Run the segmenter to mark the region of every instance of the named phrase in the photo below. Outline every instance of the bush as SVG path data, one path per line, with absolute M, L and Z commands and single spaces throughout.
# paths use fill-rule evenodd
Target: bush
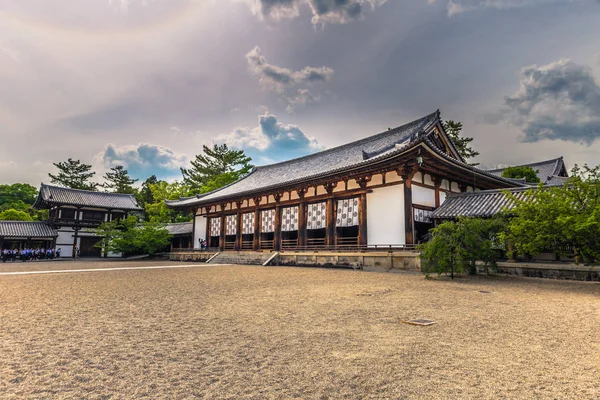
M 445 222 L 432 229 L 432 239 L 421 246 L 421 255 L 424 265 L 424 271 L 427 276 L 433 271 L 439 275 L 449 273 L 454 279 L 454 274 L 468 272 L 474 275 L 477 271 L 476 261 L 482 261 L 486 269 L 495 266 L 497 253 L 497 238 L 504 224 L 500 218 L 488 219 L 461 217 L 456 221 Z

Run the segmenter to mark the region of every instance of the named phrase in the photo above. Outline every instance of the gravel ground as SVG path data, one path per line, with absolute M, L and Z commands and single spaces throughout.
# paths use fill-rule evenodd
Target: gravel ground
M 70 273 L 44 275 L 0 276 L 0 399 L 23 398 L 231 398 L 348 398 L 439 398 L 600 399 L 600 284 L 507 277 L 480 277 L 449 280 L 426 280 L 421 276 L 332 269 L 238 266 L 203 266 L 198 268 Z M 53 269 L 93 267 L 122 267 L 175 264 L 139 262 L 85 263 L 67 262 L 52 265 Z M 413 318 L 435 319 L 436 325 L 424 327 L 405 324 L 400 321 Z M 0 272 L 10 269 L 0 265 Z

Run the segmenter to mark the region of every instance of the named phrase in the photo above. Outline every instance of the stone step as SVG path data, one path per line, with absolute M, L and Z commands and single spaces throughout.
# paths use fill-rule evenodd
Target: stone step
M 236 252 L 226 251 L 221 253 L 220 253 L 209 262 L 212 264 L 242 264 L 257 265 L 261 265 L 271 257 L 272 253 L 241 252 Z

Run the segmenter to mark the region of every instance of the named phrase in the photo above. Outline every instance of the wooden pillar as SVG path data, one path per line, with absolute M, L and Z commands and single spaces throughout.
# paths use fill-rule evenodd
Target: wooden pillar
M 275 211 L 274 226 L 274 251 L 281 251 L 281 211 L 280 200 L 284 193 L 278 193 L 274 195 L 276 203 Z
M 399 173 L 403 180 L 404 192 L 404 202 L 405 224 L 405 244 L 414 244 L 414 239 L 412 197 L 412 178 L 417 169 L 413 167 L 403 167 Z
M 200 248 L 199 243 L 196 238 L 196 229 L 195 231 L 196 224 L 196 220 L 197 208 L 193 208 L 195 209 L 192 209 L 193 215 L 192 233 L 191 240 L 191 248 L 194 249 L 195 247 L 195 243 L 198 243 L 198 245 Z
M 242 217 L 243 219 L 242 213 L 238 211 L 238 212 L 236 216 L 236 233 L 235 250 L 240 251 L 242 248 Z M 242 202 L 237 200 L 236 205 L 238 210 L 241 208 Z
M 468 185 L 460 183 L 459 184 L 459 188 L 460 192 L 465 192 L 467 191 L 467 187 Z
M 74 234 L 73 236 L 74 238 L 72 252 L 72 256 L 74 259 L 76 255 L 76 251 L 78 235 L 79 227 L 75 227 L 74 230 Z M 76 215 L 77 217 L 77 213 L 76 211 Z
M 255 207 L 254 214 L 254 224 L 253 247 L 253 251 L 259 251 L 261 246 L 260 244 L 261 230 L 261 213 L 259 207 L 262 197 L 257 197 L 253 199 Z
M 0 251 L 4 250 L 3 249 L 4 236 L 3 238 L 3 236 L 0 236 Z
M 307 246 L 307 224 L 306 207 L 305 196 L 309 188 L 303 188 L 297 189 L 297 193 L 300 199 L 300 202 L 298 206 L 298 219 L 299 217 L 298 226 L 298 246 L 303 247 Z
M 432 176 L 432 179 L 434 183 L 435 191 L 435 208 L 441 207 L 440 206 L 440 189 L 442 181 L 442 177 Z
M 328 183 L 324 185 L 324 187 L 330 197 L 327 199 L 326 206 L 326 246 L 335 246 L 337 241 L 336 239 L 337 233 L 335 225 L 336 220 L 335 209 L 335 205 L 333 195 L 333 191 L 337 185 L 337 181 L 336 183 Z
M 225 241 L 226 227 L 225 225 L 226 223 L 224 211 L 225 211 L 226 203 L 225 205 L 224 203 L 220 205 L 221 209 L 221 213 L 220 220 L 221 218 L 220 229 L 219 251 L 224 251 L 225 247 Z
M 365 193 L 360 194 L 359 209 L 359 246 L 368 246 L 367 216 L 367 194 Z
M 359 197 L 359 223 L 358 242 L 359 246 L 366 246 L 368 243 L 367 220 L 367 197 L 366 193 L 361 193 Z M 367 176 L 355 180 L 362 190 L 366 190 L 368 183 L 371 179 L 371 176 Z

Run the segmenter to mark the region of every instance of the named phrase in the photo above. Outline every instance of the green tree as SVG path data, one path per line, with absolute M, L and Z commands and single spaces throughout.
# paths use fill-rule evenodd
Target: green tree
M 130 177 L 128 171 L 121 165 L 116 165 L 118 166 L 111 167 L 110 170 L 105 173 L 104 178 L 107 181 L 101 186 L 115 193 L 130 194 L 136 193 L 133 184 L 139 180 L 134 178 Z
M 177 200 L 182 197 L 185 197 L 189 195 L 189 189 L 184 185 L 178 182 L 170 183 L 164 181 L 160 181 L 155 184 L 149 184 L 149 187 L 153 202 L 144 204 L 148 222 L 158 223 L 185 222 L 192 220 L 192 216 L 170 208 L 165 205 L 165 200 Z
M 91 171 L 92 165 L 83 164 L 80 160 L 74 160 L 70 158 L 65 162 L 52 163 L 54 166 L 58 168 L 58 174 L 54 175 L 50 173 L 48 174 L 51 179 L 51 183 L 60 185 L 66 187 L 76 189 L 89 190 L 93 191 L 97 190 L 98 183 L 90 182 L 90 180 L 95 174 L 95 172 Z
M 532 168 L 533 167 L 527 166 L 512 166 L 514 167 L 509 167 L 504 170 L 501 175 L 502 177 L 506 178 L 521 179 L 525 178 L 527 182 L 534 183 L 538 183 L 541 181 L 537 175 L 537 171 Z
M 582 167 L 575 166 L 571 173 L 571 177 L 564 186 L 531 189 L 522 197 L 518 197 L 508 192 L 505 194 L 515 206 L 505 212 L 510 216 L 507 228 L 503 234 L 503 239 L 513 247 L 517 255 L 528 256 L 551 250 L 558 255 L 575 256 L 578 262 L 593 263 L 600 258 L 600 167 L 589 168 L 586 164 Z
M 424 271 L 428 274 L 435 271 L 438 275 L 450 273 L 453 279 L 455 273 L 468 272 L 472 274 L 476 274 L 476 261 L 482 261 L 487 269 L 495 265 L 498 243 L 497 238 L 502 229 L 503 223 L 501 219 L 487 219 L 459 217 L 457 221 L 450 221 L 442 223 L 432 230 L 432 239 L 421 246 L 421 257 L 425 267 Z
M 128 254 L 149 254 L 152 256 L 162 249 L 169 245 L 170 240 L 172 236 L 162 224 L 145 222 L 141 224 L 135 216 L 130 216 L 127 218 L 103 223 L 99 228 L 92 231 L 102 238 L 95 246 L 103 248 L 105 252 L 110 252 Z
M 456 122 L 452 120 L 448 120 L 443 123 L 444 129 L 452 141 L 458 152 L 465 160 L 475 157 L 481 153 L 476 151 L 471 147 L 471 143 L 474 139 L 470 137 L 463 137 L 461 134 L 463 126 L 461 122 Z
M 219 145 L 215 144 L 212 149 L 205 145 L 203 147 L 203 154 L 196 155 L 194 160 L 191 161 L 191 169 L 181 168 L 183 179 L 183 184 L 187 186 L 196 193 L 207 192 L 201 188 L 209 183 L 212 188 L 216 186 L 218 180 L 219 187 L 234 182 L 249 173 L 253 167 L 250 163 L 252 158 L 246 156 L 243 150 L 237 150 L 229 149 L 226 144 Z
M 33 220 L 31 216 L 27 212 L 13 209 L 9 209 L 0 213 L 0 220 L 24 221 L 31 221 Z
M 38 189 L 28 184 L 22 183 L 9 184 L 0 185 L 0 212 L 12 209 L 19 211 L 23 211 L 29 214 L 33 220 L 43 220 L 48 218 L 48 210 L 37 210 L 32 207 L 38 195 Z

